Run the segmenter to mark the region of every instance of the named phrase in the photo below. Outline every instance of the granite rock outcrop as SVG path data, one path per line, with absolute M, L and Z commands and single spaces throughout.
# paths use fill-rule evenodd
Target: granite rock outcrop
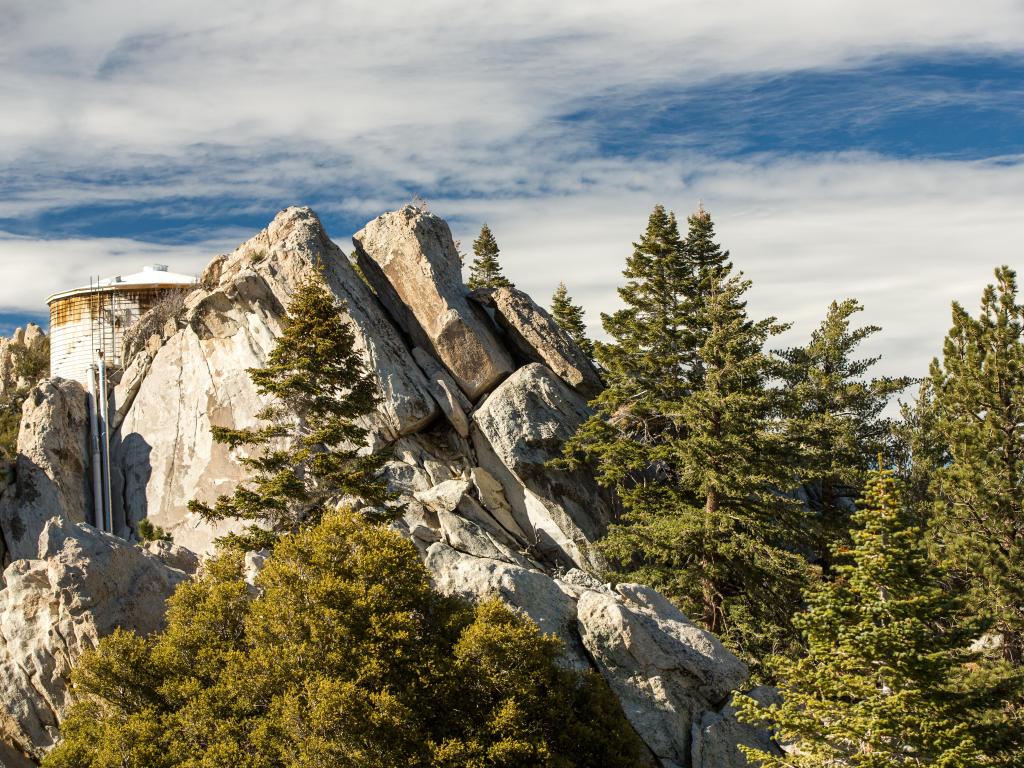
M 669 767 L 712 768 L 693 756 L 726 750 L 737 729 L 727 708 L 731 692 L 744 684 L 747 669 L 712 635 L 698 628 L 657 592 L 639 585 L 603 584 L 601 558 L 595 545 L 618 513 L 617 501 L 586 470 L 553 467 L 563 443 L 592 412 L 587 402 L 602 386 L 590 361 L 536 304 L 520 291 L 503 290 L 472 298 L 461 281 L 459 259 L 447 224 L 436 215 L 408 206 L 377 218 L 356 235 L 353 260 L 331 241 L 314 211 L 290 207 L 232 253 L 216 257 L 171 317 L 144 317 L 127 339 L 125 367 L 113 391 L 112 477 L 117 537 L 91 530 L 85 394 L 77 384 L 55 380 L 39 385 L 25 408 L 18 462 L 0 481 L 0 532 L 12 553 L 0 599 L 0 738 L 37 758 L 52 744 L 67 700 L 66 675 L 79 653 L 118 625 L 149 633 L 161 626 L 164 600 L 232 525 L 211 526 L 190 514 L 186 502 L 229 492 L 246 476 L 237 455 L 211 440 L 210 426 L 253 427 L 265 403 L 246 372 L 264 363 L 282 328 L 289 296 L 316 269 L 321 269 L 381 390 L 379 408 L 367 420 L 367 451 L 388 451 L 383 475 L 406 511 L 393 527 L 414 542 L 439 590 L 477 600 L 497 596 L 564 640 L 563 664 L 604 676 L 656 763 Z M 170 533 L 174 543 L 132 544 L 138 522 L 145 517 Z M 267 553 L 249 553 L 254 572 Z

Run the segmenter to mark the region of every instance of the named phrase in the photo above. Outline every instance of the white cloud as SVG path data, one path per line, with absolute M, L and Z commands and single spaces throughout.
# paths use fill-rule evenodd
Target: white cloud
M 250 212 L 267 201 L 304 203 L 309 189 L 327 201 L 320 212 L 371 216 L 419 191 L 450 190 L 450 197 L 430 200 L 467 245 L 483 219 L 496 230 L 511 277 L 543 301 L 561 278 L 591 313 L 612 308 L 623 260 L 656 201 L 686 213 L 702 197 L 716 216 L 723 242 L 755 282 L 751 308 L 797 321 L 796 334 L 805 335 L 832 298 L 855 294 L 869 306 L 863 320 L 886 327 L 875 349 L 886 354 L 884 370 L 920 373 L 945 331 L 951 297 L 973 305 L 994 264 L 1019 262 L 1024 165 L 894 160 L 855 155 L 728 161 L 675 153 L 658 160 L 602 157 L 583 128 L 554 120 L 569 111 L 663 88 L 683 88 L 728 77 L 856 66 L 872 59 L 942 52 L 1018 55 L 1024 48 L 1024 5 L 1014 0 L 904 0 L 782 0 L 591 2 L 367 2 L 239 0 L 130 3 L 125 0 L 8 0 L 0 20 L 0 218 L 30 218 L 76 205 L 120 202 L 185 210 L 208 198 L 233 198 Z M 234 231 L 195 246 L 158 246 L 119 238 L 30 240 L 0 234 L 0 309 L 37 310 L 46 294 L 102 274 L 131 271 L 152 260 L 189 273 L 242 237 Z M 345 249 L 348 233 L 331 233 Z
M 309 179 L 307 165 L 326 164 L 312 174 L 413 185 L 473 183 L 501 190 L 558 178 L 547 171 L 587 150 L 587 138 L 552 129 L 551 119 L 574 106 L 591 106 L 612 94 L 691 85 L 720 77 L 848 66 L 875 57 L 949 50 L 990 53 L 1019 52 L 1024 46 L 1024 6 L 1012 0 L 882 2 L 878 0 L 681 1 L 503 2 L 292 2 L 284 0 L 153 3 L 12 0 L 0 22 L 0 164 L 35 177 L 76 176 L 51 205 L 116 194 L 80 180 L 113 181 L 125 200 L 143 186 L 143 199 L 178 194 L 222 194 L 232 181 L 237 194 L 260 194 L 270 184 L 286 188 Z M 40 196 L 9 189 L 6 211 L 26 216 L 45 208 L 48 193 L 62 191 L 55 179 Z M 309 156 L 311 163 L 259 163 L 275 153 Z M 117 176 L 124 171 L 147 172 L 145 183 Z M 248 158 L 257 167 L 239 174 L 238 161 Z
M 488 220 L 501 246 L 506 274 L 543 303 L 561 279 L 587 310 L 592 333 L 600 335 L 599 312 L 613 310 L 617 304 L 614 289 L 621 281 L 621 269 L 654 204 L 661 201 L 683 217 L 702 199 L 715 218 L 721 243 L 731 250 L 735 264 L 755 282 L 749 297 L 751 312 L 794 322 L 794 328 L 777 344 L 802 343 L 832 300 L 855 296 L 867 306 L 859 321 L 881 325 L 884 331 L 867 344 L 866 353 L 884 355 L 877 369 L 883 373 L 923 375 L 949 326 L 949 304 L 954 298 L 975 310 L 984 285 L 991 281 L 993 268 L 1003 263 L 1024 270 L 1024 222 L 1018 214 L 1024 204 L 1024 165 L 989 162 L 899 161 L 856 155 L 783 161 L 723 163 L 701 169 L 688 186 L 658 184 L 636 192 L 580 194 L 566 198 L 454 203 L 450 209 L 470 216 L 455 232 L 468 247 L 479 221 Z M 441 201 L 435 207 L 446 213 L 449 207 Z
M 607 166 L 598 185 L 555 196 L 431 201 L 432 210 L 447 218 L 467 253 L 481 222 L 488 221 L 498 238 L 507 275 L 544 305 L 559 280 L 564 280 L 575 298 L 585 306 L 593 335 L 600 335 L 599 312 L 614 310 L 622 266 L 654 203 L 662 202 L 684 217 L 702 198 L 713 213 L 723 245 L 731 250 L 734 262 L 755 282 L 749 297 L 753 315 L 773 314 L 796 325 L 778 344 L 799 343 L 819 321 L 830 300 L 853 296 L 867 305 L 860 321 L 881 325 L 884 331 L 867 344 L 865 354 L 883 354 L 880 373 L 922 375 L 949 325 L 949 303 L 955 298 L 973 310 L 995 266 L 1005 263 L 1024 270 L 1020 249 L 1024 241 L 1024 165 L 993 162 L 894 161 L 877 157 L 854 155 L 783 161 L 737 162 L 693 169 L 692 180 Z M 152 261 L 170 264 L 177 271 L 198 273 L 209 259 L 253 233 L 231 232 L 195 246 L 164 246 L 124 239 L 37 240 L 0 235 L 0 310 L 38 312 L 47 294 L 86 282 L 89 274 L 126 273 Z M 399 201 L 383 198 L 363 202 L 367 219 Z M 331 236 L 348 252 L 352 233 L 332 230 Z
M 45 240 L 15 236 L 0 231 L 0 313 L 21 313 L 36 315 L 46 312 L 45 298 L 54 293 L 88 284 L 90 277 L 106 277 L 137 272 L 147 265 L 156 263 L 165 264 L 173 271 L 185 274 L 198 274 L 214 254 L 233 248 L 237 241 L 227 238 L 188 246 L 164 245 L 142 242 L 126 238 L 74 238 Z

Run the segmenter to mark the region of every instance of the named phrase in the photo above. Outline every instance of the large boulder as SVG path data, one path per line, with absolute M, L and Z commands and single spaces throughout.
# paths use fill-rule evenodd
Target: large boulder
M 741 745 L 781 756 L 783 751 L 767 729 L 741 722 L 731 702 L 723 708 L 705 712 L 695 720 L 692 727 L 691 768 L 754 768 L 740 749 Z M 745 694 L 762 706 L 768 706 L 779 702 L 780 698 L 777 690 L 769 686 L 760 686 Z
M 690 766 L 691 754 L 702 758 L 693 768 L 740 768 L 742 756 L 736 744 L 770 744 L 770 737 L 765 731 L 740 724 L 728 703 L 730 692 L 746 680 L 747 668 L 712 635 L 698 628 L 656 591 L 637 585 L 618 585 L 615 589 L 576 569 L 555 577 L 537 568 L 465 551 L 442 539 L 425 546 L 425 563 L 438 590 L 475 601 L 496 597 L 533 619 L 543 632 L 557 635 L 563 642 L 562 664 L 580 670 L 596 668 L 619 699 L 627 718 L 663 766 Z M 721 756 L 731 762 L 714 762 Z
M 582 670 L 589 669 L 590 665 L 576 629 L 576 605 L 573 593 L 542 571 L 525 567 L 499 559 L 482 557 L 458 550 L 447 543 L 439 541 L 431 545 L 427 551 L 425 563 L 437 588 L 444 594 L 455 595 L 475 601 L 496 597 L 518 610 L 536 622 L 542 632 L 556 635 L 564 642 L 563 663 L 572 668 Z
M 455 549 L 479 557 L 502 560 L 529 568 L 536 565 L 521 553 L 526 545 L 518 528 L 508 529 L 484 507 L 471 493 L 472 486 L 470 480 L 452 479 L 424 491 L 414 493 L 414 499 L 434 514 L 441 538 Z
M 0 740 L 7 740 L 38 759 L 57 739 L 59 722 L 68 704 L 67 675 L 81 652 L 96 646 L 99 639 L 119 627 L 149 633 L 163 627 L 165 602 L 185 574 L 165 565 L 160 559 L 140 548 L 86 526 L 56 516 L 45 524 L 32 559 L 15 560 L 4 572 L 5 588 L 0 591 L 0 718 Z
M 587 590 L 578 601 L 578 620 L 583 644 L 617 696 L 627 717 L 657 757 L 668 764 L 688 765 L 691 753 L 693 724 L 698 723 L 706 710 L 717 709 L 725 703 L 731 691 L 743 684 L 747 677 L 746 666 L 725 648 L 715 636 L 697 627 L 662 595 L 642 585 L 620 584 L 613 591 Z
M 87 394 L 78 382 L 53 378 L 36 386 L 30 393 L 23 406 L 18 443 L 18 455 L 14 464 L 14 483 L 6 488 L 0 498 L 0 527 L 10 560 L 35 557 L 39 537 L 47 520 L 56 515 L 75 522 L 92 521 L 92 496 L 89 478 L 88 421 Z
M 498 341 L 485 316 L 474 309 L 467 300 L 461 276 L 461 261 L 447 223 L 434 215 L 408 204 L 398 211 L 387 213 L 370 222 L 353 237 L 359 266 L 397 322 L 417 345 L 434 353 L 469 398 L 474 400 L 491 389 L 514 369 L 511 357 Z
M 599 569 L 602 564 L 592 545 L 603 533 L 613 514 L 613 501 L 586 471 L 557 469 L 549 463 L 561 455 L 562 444 L 591 413 L 584 399 L 542 364 L 530 364 L 520 369 L 500 385 L 473 413 L 471 434 L 479 465 L 500 482 L 518 525 L 529 536 L 538 556 L 550 562 L 567 566 L 581 566 Z
M 232 489 L 247 472 L 211 434 L 211 426 L 242 428 L 257 426 L 256 414 L 268 403 L 256 391 L 246 369 L 263 365 L 280 332 L 284 310 L 293 291 L 320 264 L 329 287 L 341 302 L 369 370 L 377 376 L 382 396 L 377 413 L 367 421 L 375 446 L 417 432 L 440 413 L 429 383 L 387 315 L 340 249 L 327 236 L 315 214 L 306 207 L 283 210 L 268 227 L 227 256 L 215 258 L 169 328 L 149 339 L 130 363 L 114 396 L 121 421 L 114 442 L 115 496 L 125 507 L 118 513 L 122 531 L 145 516 L 174 535 L 176 542 L 201 553 L 210 550 L 213 539 L 236 526 L 205 524 L 188 511 L 187 502 L 194 498 L 209 502 Z
M 522 357 L 528 361 L 542 363 L 587 399 L 591 399 L 602 390 L 603 384 L 591 360 L 561 328 L 547 311 L 538 305 L 525 293 L 514 288 L 503 287 L 499 289 L 474 291 L 471 295 L 472 299 L 493 310 L 495 318 Z

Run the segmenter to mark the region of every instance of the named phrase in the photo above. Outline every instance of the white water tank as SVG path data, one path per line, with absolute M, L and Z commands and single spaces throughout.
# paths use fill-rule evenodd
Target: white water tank
M 173 291 L 183 291 L 196 283 L 196 277 L 169 272 L 166 265 L 149 265 L 139 273 L 96 280 L 90 285 L 54 294 L 47 299 L 50 312 L 51 375 L 74 380 L 87 384 L 89 366 L 98 361 L 100 350 L 109 369 L 121 366 L 120 345 L 124 331 L 133 324 L 147 311 Z

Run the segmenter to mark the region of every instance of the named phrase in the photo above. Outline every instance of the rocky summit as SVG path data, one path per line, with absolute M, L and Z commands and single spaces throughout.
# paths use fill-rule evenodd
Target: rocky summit
M 172 317 L 145 315 L 124 339 L 124 370 L 113 389 L 112 475 L 115 536 L 91 528 L 86 393 L 77 383 L 54 379 L 38 384 L 25 401 L 16 460 L 1 476 L 0 528 L 6 553 L 0 613 L 0 765 L 32 765 L 54 744 L 68 701 L 67 674 L 76 657 L 118 626 L 147 633 L 160 628 L 165 600 L 232 525 L 211 526 L 188 511 L 190 498 L 208 502 L 233 488 L 246 474 L 234 454 L 211 438 L 211 427 L 252 427 L 265 406 L 246 370 L 263 364 L 279 333 L 289 295 L 319 265 L 354 332 L 357 346 L 380 385 L 380 405 L 368 421 L 367 451 L 387 451 L 386 479 L 405 505 L 404 517 L 393 525 L 416 545 L 439 590 L 475 599 L 497 596 L 564 640 L 563 664 L 602 674 L 649 751 L 651 764 L 674 768 L 728 768 L 745 764 L 736 744 L 768 744 L 767 735 L 736 722 L 729 697 L 746 684 L 747 668 L 712 635 L 696 626 L 664 597 L 643 585 L 601 583 L 601 558 L 593 545 L 618 513 L 617 501 L 585 471 L 552 468 L 562 443 L 591 412 L 587 401 L 601 390 L 601 378 L 585 354 L 528 295 L 511 288 L 469 293 L 463 284 L 458 252 L 446 221 L 412 205 L 370 221 L 355 237 L 352 259 L 330 240 L 312 209 L 290 207 L 232 253 L 215 257 Z M 139 546 L 135 528 L 145 518 L 170 533 L 174 541 Z

